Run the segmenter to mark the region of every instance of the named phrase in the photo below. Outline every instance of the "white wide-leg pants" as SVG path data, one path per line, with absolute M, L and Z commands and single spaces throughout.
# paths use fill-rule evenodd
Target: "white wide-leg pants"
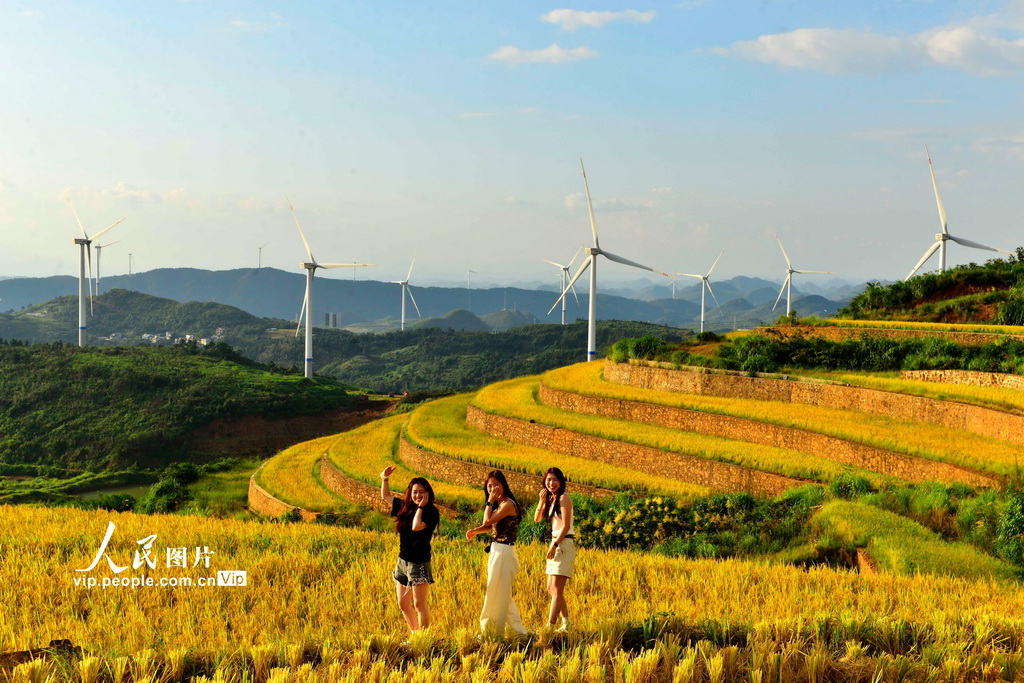
M 518 609 L 512 598 L 512 589 L 515 576 L 519 568 L 519 562 L 513 546 L 492 542 L 489 555 L 487 584 L 484 602 L 480 617 L 480 627 L 482 632 L 490 631 L 502 636 L 507 623 L 518 635 L 525 635 L 527 631 L 523 625 Z

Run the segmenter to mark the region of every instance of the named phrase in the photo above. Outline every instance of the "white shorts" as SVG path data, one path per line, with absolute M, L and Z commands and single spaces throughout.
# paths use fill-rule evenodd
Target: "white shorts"
M 556 550 L 554 558 L 546 560 L 546 575 L 564 576 L 570 579 L 573 574 L 576 551 L 573 538 L 565 538 Z

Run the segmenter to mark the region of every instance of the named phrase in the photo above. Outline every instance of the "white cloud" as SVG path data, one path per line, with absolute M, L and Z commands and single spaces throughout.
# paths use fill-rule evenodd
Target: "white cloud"
M 19 16 L 27 18 L 41 17 L 43 13 L 41 11 L 29 9 L 19 11 Z
M 270 22 L 256 22 L 241 18 L 230 20 L 227 25 L 238 31 L 253 33 L 264 33 L 273 29 L 284 27 L 288 25 L 279 15 L 270 15 Z
M 469 112 L 458 115 L 461 118 L 479 118 L 486 117 L 495 116 L 495 113 L 491 112 Z
M 820 29 L 805 28 L 782 34 L 764 35 L 755 40 L 738 42 L 727 48 L 712 48 L 714 54 L 733 56 L 793 68 L 804 68 L 833 73 L 873 73 L 895 69 L 918 61 L 919 57 L 904 39 L 854 30 Z
M 673 191 L 671 187 L 659 187 L 651 189 L 651 192 L 655 194 L 669 194 Z
M 503 201 L 506 205 L 516 207 L 530 207 L 536 204 L 533 202 L 521 199 L 511 196 L 506 196 Z
M 999 137 L 988 137 L 977 140 L 972 146 L 972 150 L 988 154 L 1006 155 L 1024 162 L 1024 131 L 1016 134 L 1011 134 Z
M 1023 73 L 1024 67 L 1024 3 L 1009 4 L 1007 11 L 973 18 L 961 23 L 933 27 L 912 35 L 890 35 L 857 29 L 801 28 L 786 33 L 763 35 L 754 40 L 737 42 L 726 48 L 713 48 L 710 52 L 791 68 L 815 70 L 836 74 L 875 73 L 915 68 L 923 65 L 947 67 L 986 77 Z
M 536 107 L 530 107 L 528 108 L 521 108 L 517 110 L 517 113 L 524 114 L 529 114 L 538 112 L 540 109 Z
M 489 55 L 489 59 L 513 64 L 534 63 L 541 63 L 556 64 L 582 60 L 597 57 L 599 53 L 595 50 L 585 47 L 563 48 L 554 43 L 548 47 L 538 50 L 523 50 L 514 46 L 504 46 Z
M 655 18 L 656 12 L 652 10 L 643 12 L 629 9 L 622 11 L 582 11 L 566 9 L 558 9 L 549 12 L 541 17 L 542 21 L 560 25 L 564 30 L 573 31 L 580 27 L 590 27 L 599 28 L 613 22 L 619 21 L 633 23 L 649 23 Z

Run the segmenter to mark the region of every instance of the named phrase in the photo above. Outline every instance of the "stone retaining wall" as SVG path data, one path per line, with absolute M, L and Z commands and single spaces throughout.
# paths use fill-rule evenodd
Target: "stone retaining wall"
M 955 370 L 923 370 L 921 371 L 902 371 L 900 375 L 902 379 L 943 383 L 1024 390 L 1024 376 L 1002 373 Z
M 341 472 L 329 459 L 325 452 L 321 458 L 321 465 L 320 474 L 325 486 L 329 489 L 351 502 L 364 504 L 373 509 L 389 514 L 392 508 L 381 498 L 379 486 L 373 486 L 354 479 Z M 442 505 L 435 499 L 435 505 L 441 514 L 448 517 L 455 517 L 458 513 L 454 510 Z M 403 498 L 404 491 L 400 492 L 391 491 L 398 498 Z
M 565 410 L 614 418 L 803 452 L 852 466 L 910 481 L 934 480 L 965 483 L 974 486 L 993 486 L 996 478 L 966 468 L 899 453 L 811 431 L 768 423 L 752 419 L 634 401 L 585 395 L 554 389 L 540 382 L 539 397 L 543 403 Z
M 259 515 L 276 518 L 294 509 L 298 509 L 303 521 L 314 521 L 319 513 L 289 504 L 275 497 L 259 485 L 256 481 L 255 472 L 250 478 L 249 487 L 247 496 L 249 509 Z
M 379 488 L 356 480 L 344 474 L 330 461 L 325 452 L 321 457 L 320 475 L 325 487 L 350 502 L 365 505 L 372 509 L 384 512 L 389 514 L 391 509 L 381 498 Z
M 479 488 L 483 493 L 483 483 L 488 473 L 495 469 L 501 469 L 513 490 L 528 492 L 535 498 L 543 483 L 543 477 L 512 470 L 468 462 L 435 453 L 412 443 L 404 437 L 400 440 L 399 459 L 411 469 L 428 474 L 444 481 Z M 616 493 L 606 489 L 576 483 L 567 477 L 571 492 L 578 493 L 594 497 L 608 497 Z
M 721 491 L 747 491 L 755 495 L 769 497 L 777 495 L 787 489 L 804 485 L 808 482 L 707 459 L 583 434 L 564 429 L 488 413 L 471 404 L 467 411 L 467 423 L 471 426 L 492 435 L 512 442 L 530 445 L 565 454 L 629 468 L 653 475 L 671 478 Z
M 821 338 L 833 341 L 858 340 L 864 335 L 894 339 L 907 339 L 927 337 L 939 337 L 963 345 L 979 345 L 996 341 L 1009 339 L 1024 340 L 1024 336 L 995 333 L 973 332 L 961 332 L 938 330 L 914 329 L 903 329 L 864 327 L 783 325 L 775 327 L 763 327 L 755 328 L 754 333 L 761 334 L 777 333 L 787 337 L 800 335 L 809 338 Z
M 759 377 L 696 368 L 675 370 L 645 364 L 617 363 L 607 359 L 604 369 L 604 377 L 608 381 L 662 391 L 671 391 L 710 396 L 778 401 L 852 410 L 891 417 L 897 419 L 938 425 L 953 429 L 958 429 L 1024 446 L 1024 417 L 985 407 L 835 383 Z

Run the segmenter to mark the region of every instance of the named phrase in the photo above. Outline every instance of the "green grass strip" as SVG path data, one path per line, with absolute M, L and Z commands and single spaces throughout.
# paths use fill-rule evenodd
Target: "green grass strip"
M 1011 580 L 1016 574 L 1010 565 L 986 554 L 966 543 L 945 541 L 936 533 L 907 518 L 864 503 L 845 501 L 831 501 L 812 520 L 818 531 L 832 534 L 845 545 L 865 548 L 879 569 L 901 575 L 925 574 L 969 578 L 991 577 Z

